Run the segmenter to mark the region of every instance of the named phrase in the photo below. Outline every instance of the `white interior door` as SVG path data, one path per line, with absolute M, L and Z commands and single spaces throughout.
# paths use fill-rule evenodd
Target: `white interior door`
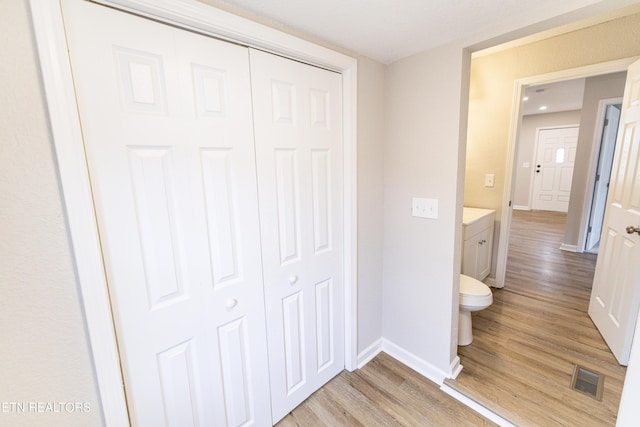
M 83 1 L 64 1 L 64 16 L 94 199 L 131 420 L 135 426 L 254 425 L 271 419 L 259 231 L 259 223 L 252 127 L 248 50 L 243 48 Z
M 567 212 L 573 174 L 579 127 L 567 127 L 555 129 L 542 129 L 538 134 L 537 148 L 532 197 L 532 209 L 552 211 Z
M 614 158 L 612 174 L 603 227 L 602 239 L 596 268 L 589 308 L 589 314 L 619 362 L 625 366 L 628 362 L 630 349 L 640 302 L 640 236 L 635 232 L 628 233 L 626 227 L 640 227 L 640 60 L 629 66 Z
M 589 227 L 587 235 L 586 249 L 588 252 L 597 253 L 601 235 L 605 209 L 609 186 L 614 151 L 620 116 L 620 105 L 611 104 L 606 107 L 604 127 L 600 144 L 600 150 L 596 175 L 596 179 L 589 221 Z
M 344 304 L 342 276 L 343 263 L 342 182 L 342 146 L 341 75 L 253 50 L 251 54 L 252 83 L 262 239 L 273 414 L 273 422 L 277 421 L 344 368 Z

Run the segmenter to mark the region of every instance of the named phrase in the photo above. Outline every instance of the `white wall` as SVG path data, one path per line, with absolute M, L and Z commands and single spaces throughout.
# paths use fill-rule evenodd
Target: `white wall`
M 101 409 L 98 403 L 96 385 L 81 307 L 79 289 L 71 256 L 55 163 L 43 101 L 27 2 L 20 0 L 4 2 L 0 16 L 0 121 L 0 301 L 0 406 L 0 425 L 50 426 L 55 425 L 100 425 L 102 421 Z M 58 402 L 87 403 L 89 412 L 38 412 L 29 410 L 31 402 L 44 404 Z M 24 404 L 24 413 L 16 406 L 7 406 L 12 402 Z
M 459 173 L 464 162 L 464 140 L 466 124 L 461 118 L 460 100 L 467 97 L 466 87 L 468 64 L 460 46 L 450 45 L 401 60 L 388 66 L 386 82 L 386 110 L 387 124 L 385 152 L 384 210 L 383 337 L 399 354 L 393 355 L 416 359 L 412 367 L 427 372 L 431 369 L 433 376 L 450 374 L 450 364 L 456 356 L 456 340 L 451 340 L 456 333 L 458 294 L 461 218 L 461 181 Z M 411 217 L 412 196 L 438 199 L 439 216 L 437 220 Z
M 530 209 L 531 184 L 534 174 L 536 157 L 535 152 L 537 132 L 539 128 L 569 125 L 580 125 L 580 110 L 571 111 L 524 116 L 522 120 L 518 141 L 517 163 L 514 169 L 515 177 L 513 203 L 515 209 L 521 208 Z M 522 165 L 526 162 L 530 163 L 528 168 Z

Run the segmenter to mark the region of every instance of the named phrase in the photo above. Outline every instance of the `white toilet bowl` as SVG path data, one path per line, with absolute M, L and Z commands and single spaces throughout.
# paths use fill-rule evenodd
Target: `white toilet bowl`
M 460 288 L 459 319 L 458 345 L 463 346 L 470 345 L 473 339 L 472 328 L 471 312 L 482 310 L 490 306 L 493 302 L 492 293 L 488 286 L 474 278 L 461 274 L 460 277 Z

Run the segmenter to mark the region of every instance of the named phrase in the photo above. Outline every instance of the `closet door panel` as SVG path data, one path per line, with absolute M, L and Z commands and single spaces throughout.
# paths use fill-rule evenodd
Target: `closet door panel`
M 247 425 L 268 424 L 271 417 L 255 164 L 248 50 L 243 48 L 84 1 L 63 0 L 63 9 L 81 122 L 129 408 L 133 426 Z
M 251 50 L 251 60 L 256 150 L 269 349 L 273 422 L 277 421 L 344 368 L 343 260 L 342 247 L 342 144 L 341 75 L 262 52 Z

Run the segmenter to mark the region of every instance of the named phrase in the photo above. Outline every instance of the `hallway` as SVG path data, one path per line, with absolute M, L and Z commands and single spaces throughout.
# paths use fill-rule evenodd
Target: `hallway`
M 619 366 L 587 314 L 591 285 L 596 259 L 596 255 L 571 253 L 559 250 L 566 220 L 566 213 L 514 211 L 511 232 L 505 289 L 493 289 L 495 303 L 486 310 L 473 313 L 474 341 L 470 346 L 458 348 L 464 369 L 456 381 L 446 381 L 449 385 L 488 407 L 517 425 L 528 426 L 614 425 L 618 408 L 626 367 Z M 603 401 L 598 400 L 569 388 L 574 364 L 605 374 Z

